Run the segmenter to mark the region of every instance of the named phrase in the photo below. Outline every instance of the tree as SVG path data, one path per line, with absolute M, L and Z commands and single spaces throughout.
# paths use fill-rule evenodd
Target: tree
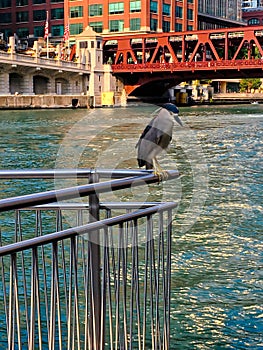
M 240 91 L 243 92 L 250 92 L 252 88 L 253 89 L 257 89 L 261 86 L 261 82 L 262 83 L 260 78 L 249 78 L 247 79 L 241 79 L 240 82 Z

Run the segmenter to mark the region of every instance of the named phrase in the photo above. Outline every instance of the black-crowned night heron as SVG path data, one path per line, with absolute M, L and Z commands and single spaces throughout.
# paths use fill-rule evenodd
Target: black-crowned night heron
M 166 149 L 171 141 L 174 123 L 174 120 L 182 126 L 183 126 L 181 121 L 178 116 L 179 112 L 178 108 L 172 103 L 165 103 L 154 117 L 146 127 L 143 132 L 136 146 L 138 150 L 137 158 L 139 167 L 146 166 L 146 169 L 153 169 L 155 174 L 161 179 L 159 180 L 165 180 L 167 177 L 167 172 L 163 170 L 158 162 L 156 157 L 165 149 Z

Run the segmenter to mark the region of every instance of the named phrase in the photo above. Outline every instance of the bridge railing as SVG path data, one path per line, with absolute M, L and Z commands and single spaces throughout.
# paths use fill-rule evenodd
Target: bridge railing
M 263 64 L 263 59 L 257 59 L 253 58 L 251 59 L 222 60 L 216 61 L 218 60 L 183 62 L 170 62 L 162 63 L 158 62 L 154 63 L 123 64 L 124 63 L 111 65 L 113 72 L 142 72 L 165 71 L 181 71 L 182 69 L 186 71 L 201 70 L 209 70 L 232 69 L 261 68 Z
M 143 186 L 159 181 L 156 176 L 148 172 L 132 171 L 100 172 L 101 177 L 117 177 L 117 179 L 98 183 L 98 175 L 93 171 L 78 171 L 80 177 L 88 177 L 90 183 L 86 185 L 10 198 L 0 200 L 0 212 L 14 215 L 14 241 L 5 245 L 5 225 L 1 227 L 0 266 L 1 271 L 0 292 L 3 301 L 0 312 L 1 323 L 0 338 L 0 345 L 9 349 L 133 349 L 169 349 L 170 321 L 170 287 L 172 212 L 177 203 L 100 203 L 99 194 L 135 186 Z M 51 178 L 56 175 L 51 171 L 42 172 L 32 171 L 22 173 L 18 171 L 0 172 L 0 179 L 40 178 Z M 56 176 L 76 177 L 76 171 L 57 171 Z M 179 177 L 178 171 L 170 171 L 169 179 Z M 78 203 L 72 202 L 77 197 L 83 197 L 87 202 Z M 32 238 L 26 238 L 28 231 L 32 231 L 33 226 Z M 116 216 L 115 211 L 122 212 Z
M 66 61 L 64 60 L 59 59 L 33 56 L 30 56 L 25 54 L 9 53 L 2 51 L 0 51 L 0 62 L 2 59 L 5 63 L 6 62 L 10 61 L 10 63 L 15 64 L 23 64 L 27 63 L 34 66 L 37 65 L 45 66 L 47 65 L 50 67 L 71 68 L 72 69 L 90 70 L 90 64 L 83 64 L 79 62 Z

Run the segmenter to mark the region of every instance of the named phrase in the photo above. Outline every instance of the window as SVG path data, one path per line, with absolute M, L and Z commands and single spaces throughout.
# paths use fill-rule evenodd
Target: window
M 20 12 L 17 12 L 16 15 L 16 22 L 28 22 L 28 20 L 29 16 L 28 11 L 24 11 Z
M 46 19 L 46 11 L 44 10 L 36 10 L 34 11 L 33 12 L 33 21 L 45 21 Z
M 57 9 L 52 9 L 51 12 L 51 19 L 64 19 L 64 8 L 55 8 Z
M 187 17 L 189 20 L 193 20 L 193 10 L 192 9 L 188 9 L 187 12 Z
M 51 29 L 51 34 L 52 36 L 56 36 L 58 37 L 63 36 L 64 32 L 64 26 L 62 25 L 54 25 L 56 26 L 52 26 Z
M 44 0 L 33 0 L 33 4 L 39 4 L 46 3 L 46 1 Z
M 95 5 L 90 5 L 89 8 L 89 15 L 90 17 L 97 16 L 102 16 L 103 12 L 103 8 L 102 4 L 93 4 Z
M 163 33 L 164 32 L 169 32 L 170 30 L 170 22 L 166 21 L 163 21 L 162 26 Z
M 111 20 L 109 23 L 109 28 L 110 32 L 114 32 L 123 31 L 124 29 L 124 21 L 122 20 Z
M 83 17 L 83 7 L 81 6 L 73 6 L 75 7 L 71 7 L 70 10 L 70 18 L 76 18 Z
M 24 6 L 28 5 L 28 0 L 16 0 L 16 6 Z
M 260 23 L 259 19 L 255 18 L 251 18 L 253 19 L 248 20 L 248 25 L 259 25 Z
M 183 11 L 182 7 L 178 7 L 177 5 L 176 10 L 176 17 L 179 18 L 183 18 Z
M 84 41 L 79 43 L 80 49 L 84 49 L 88 48 L 88 44 L 87 41 Z
M 130 12 L 132 13 L 137 12 L 141 12 L 141 2 L 140 0 L 138 1 L 130 1 Z
M 193 31 L 193 26 L 192 25 L 188 25 L 187 28 L 188 31 Z
M 4 36 L 4 38 L 7 38 L 13 35 L 13 30 L 10 28 L 5 28 L 7 29 L 2 28 L 2 30 L 1 30 Z
M 90 22 L 89 25 L 94 31 L 98 33 L 102 33 L 103 29 L 103 23 L 101 22 Z
M 158 5 L 157 1 L 151 1 L 150 4 L 150 12 L 154 13 L 158 13 Z
M 70 27 L 70 31 L 71 35 L 76 35 L 81 33 L 82 31 L 83 33 L 83 23 L 78 23 L 74 24 L 71 24 Z
M 132 18 L 134 19 L 130 19 L 130 30 L 134 31 L 136 30 L 140 30 L 141 25 L 141 21 L 140 18 Z
M 29 33 L 29 29 L 27 28 L 19 28 L 16 30 L 16 34 L 17 34 L 19 38 L 23 38 L 28 37 Z
M 10 13 L 0 13 L 0 22 L 1 24 L 12 23 L 12 14 Z
M 163 4 L 163 15 L 170 16 L 170 4 Z
M 0 0 L 0 8 L 4 8 L 11 7 L 11 0 Z
M 124 3 L 122 2 L 119 2 L 115 3 L 110 3 L 109 6 L 109 14 L 117 14 L 124 13 Z
M 52 0 L 49 2 L 54 3 L 59 3 L 59 2 L 63 3 L 65 1 L 61 0 Z
M 176 23 L 175 27 L 175 31 L 180 32 L 182 31 L 182 24 L 180 23 Z
M 189 5 L 190 4 L 193 4 L 193 0 L 188 0 Z
M 157 19 L 155 19 L 151 18 L 150 23 L 150 30 L 155 31 L 157 31 L 158 22 Z
M 44 33 L 44 31 L 43 26 L 37 26 L 35 27 L 34 28 L 34 37 L 43 37 Z

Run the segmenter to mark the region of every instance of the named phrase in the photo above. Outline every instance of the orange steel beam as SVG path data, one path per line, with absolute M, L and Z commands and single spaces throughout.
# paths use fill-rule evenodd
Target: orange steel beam
M 229 59 L 229 48 L 234 47 L 235 51 L 230 59 L 237 59 L 241 50 L 247 42 L 256 46 L 260 54 L 263 55 L 262 47 L 263 43 L 262 34 L 256 35 L 257 32 L 263 32 L 263 26 L 250 27 L 232 28 L 203 31 L 199 31 L 160 33 L 113 35 L 104 38 L 104 53 L 108 56 L 112 53 L 112 57 L 113 63 L 117 64 L 122 55 L 122 63 L 128 63 L 129 57 L 134 62 L 138 61 L 137 54 L 139 50 L 143 51 L 148 50 L 152 52 L 150 63 L 157 61 L 157 54 L 164 51 L 175 61 L 184 61 L 186 60 L 193 61 L 201 46 L 202 45 L 211 51 L 214 60 L 225 59 Z M 111 53 L 107 48 L 107 44 L 111 41 L 116 41 L 117 45 L 113 48 Z M 141 63 L 145 63 L 145 54 L 141 58 Z M 176 49 L 181 51 L 181 59 L 179 57 Z M 221 41 L 216 38 L 221 36 L 225 40 Z M 223 51 L 220 58 L 219 53 L 220 47 Z M 133 41 L 137 41 L 137 45 L 132 45 Z M 186 56 L 189 50 L 190 56 Z M 205 60 L 205 55 L 202 59 Z M 138 43 L 140 39 L 141 44 Z
M 176 74 L 180 72 L 181 82 L 192 73 L 192 79 L 195 79 L 202 74 L 208 77 L 220 72 L 229 76 L 239 76 L 247 77 L 254 69 L 261 77 L 263 66 L 263 26 L 257 26 L 253 27 L 225 28 L 203 31 L 174 32 L 166 33 L 155 33 L 115 35 L 108 36 L 104 38 L 104 54 L 105 64 L 110 57 L 112 64 L 112 70 L 115 75 L 121 75 L 126 82 L 127 91 L 132 92 L 132 85 L 134 89 L 150 79 L 156 79 L 155 74 L 159 74 L 159 79 L 162 79 L 162 74 Z M 139 79 L 130 75 L 143 74 Z

